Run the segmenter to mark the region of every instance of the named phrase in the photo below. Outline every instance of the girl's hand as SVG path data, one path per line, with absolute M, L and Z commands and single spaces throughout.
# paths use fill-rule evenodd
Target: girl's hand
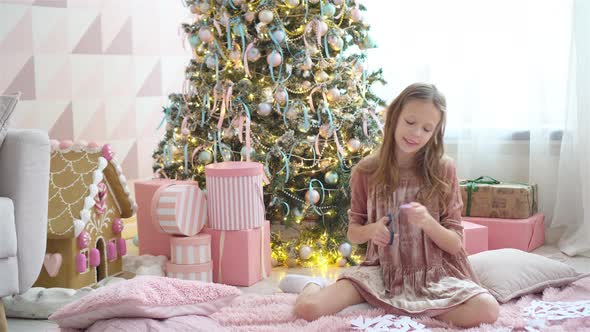
M 409 223 L 421 229 L 425 228 L 432 224 L 434 220 L 428 211 L 426 207 L 421 204 L 416 202 L 412 202 L 412 203 L 401 205 L 402 212 L 406 214 L 408 222 Z
M 372 232 L 371 239 L 374 244 L 381 246 L 388 246 L 390 241 L 390 231 L 386 225 L 389 221 L 388 216 L 384 216 L 371 225 L 373 227 Z

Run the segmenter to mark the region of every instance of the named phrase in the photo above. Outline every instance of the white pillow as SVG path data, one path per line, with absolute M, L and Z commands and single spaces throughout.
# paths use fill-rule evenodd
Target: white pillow
M 7 95 L 0 95 L 0 145 L 2 145 L 7 133 L 9 120 L 17 104 L 21 94 L 18 93 Z
M 469 256 L 469 260 L 475 273 L 480 280 L 482 286 L 489 290 L 492 295 L 501 303 L 505 303 L 517 297 L 542 291 L 548 287 L 560 287 L 565 286 L 579 279 L 590 275 L 577 272 L 573 267 L 546 257 L 515 249 L 500 249 L 496 250 L 486 251 Z

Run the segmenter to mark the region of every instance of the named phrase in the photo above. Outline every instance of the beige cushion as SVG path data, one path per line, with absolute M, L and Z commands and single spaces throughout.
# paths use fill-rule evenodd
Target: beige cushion
M 552 259 L 542 256 L 515 249 L 501 249 L 482 252 L 468 257 L 475 273 L 479 278 L 482 286 L 486 288 L 499 302 L 504 303 L 523 295 L 540 292 L 548 287 L 562 287 L 590 274 L 579 273 L 570 266 Z
M 5 138 L 7 133 L 9 120 L 13 112 L 20 97 L 20 93 L 14 93 L 16 94 L 4 95 L 0 95 L 0 146 Z

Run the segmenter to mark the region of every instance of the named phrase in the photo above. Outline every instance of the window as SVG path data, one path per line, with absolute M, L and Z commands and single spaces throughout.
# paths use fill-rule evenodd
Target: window
M 561 0 L 523 0 L 515 1 L 505 0 L 483 1 L 455 0 L 394 0 L 390 1 L 366 0 L 362 2 L 367 8 L 365 19 L 371 26 L 371 35 L 379 46 L 368 51 L 369 69 L 383 68 L 388 85 L 374 89 L 377 94 L 390 102 L 406 85 L 416 81 L 427 81 L 435 84 L 447 96 L 448 116 L 447 132 L 450 136 L 459 135 L 458 131 L 467 128 L 478 130 L 496 130 L 507 137 L 523 139 L 531 128 L 546 129 L 552 132 L 553 139 L 559 137 L 565 121 L 566 94 L 571 34 L 571 1 Z

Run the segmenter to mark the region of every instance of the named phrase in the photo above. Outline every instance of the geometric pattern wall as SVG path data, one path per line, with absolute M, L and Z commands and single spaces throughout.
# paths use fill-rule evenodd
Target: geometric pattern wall
M 161 109 L 167 102 L 167 94 L 181 91 L 184 70 L 190 57 L 190 50 L 185 50 L 177 30 L 182 22 L 190 22 L 191 18 L 181 0 L 0 0 L 0 94 L 21 91 L 22 97 L 12 117 L 11 126 L 18 128 L 39 128 L 47 130 L 51 138 L 92 141 L 112 144 L 125 173 L 130 180 L 151 177 L 151 154 L 162 134 L 156 129 L 163 116 Z

